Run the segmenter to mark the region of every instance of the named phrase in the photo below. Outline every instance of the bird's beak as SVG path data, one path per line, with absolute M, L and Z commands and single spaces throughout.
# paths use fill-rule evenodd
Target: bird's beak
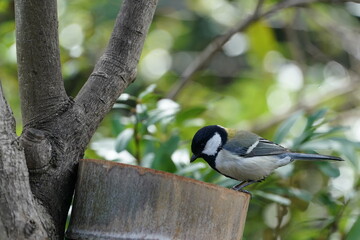
M 191 157 L 190 162 L 196 161 L 195 160 L 199 157 L 193 154 Z

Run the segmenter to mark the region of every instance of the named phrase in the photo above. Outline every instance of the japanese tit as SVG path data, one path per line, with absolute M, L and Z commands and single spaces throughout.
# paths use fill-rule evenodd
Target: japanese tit
M 241 181 L 241 183 L 233 187 L 233 189 L 247 192 L 241 188 L 262 180 L 273 172 L 277 168 L 288 164 L 296 160 L 327 160 L 344 161 L 339 157 L 316 154 L 309 154 L 292 152 L 288 149 L 263 138 L 253 133 L 245 131 L 225 128 L 218 125 L 211 125 L 202 128 L 196 132 L 192 140 L 191 148 L 193 154 L 190 161 L 193 162 L 198 158 L 202 158 L 215 170 L 227 177 Z

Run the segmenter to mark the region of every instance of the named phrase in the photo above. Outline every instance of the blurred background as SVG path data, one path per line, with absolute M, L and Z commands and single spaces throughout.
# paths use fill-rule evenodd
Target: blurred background
M 323 3 L 302 4 L 291 8 L 292 1 L 265 0 L 257 7 L 258 1 L 230 0 L 161 0 L 149 32 L 138 68 L 137 80 L 120 97 L 95 134 L 84 157 L 103 159 L 149 167 L 228 187 L 237 183 L 214 172 L 202 160 L 189 165 L 190 142 L 194 133 L 204 125 L 215 124 L 252 131 L 266 138 L 298 151 L 337 155 L 344 158 L 346 162 L 298 162 L 279 169 L 265 181 L 248 187 L 253 195 L 249 208 L 243 239 L 357 239 L 360 234 L 360 167 L 359 163 L 360 137 L 359 81 L 360 73 L 360 4 L 346 1 Z M 86 1 L 82 0 L 58 0 L 59 34 L 64 81 L 68 94 L 74 97 L 88 77 L 107 44 L 121 1 L 111 0 Z M 22 128 L 17 78 L 14 11 L 13 0 L 0 0 L 0 79 L 17 121 L 17 133 L 21 134 Z M 254 19 L 255 9 L 260 10 Z

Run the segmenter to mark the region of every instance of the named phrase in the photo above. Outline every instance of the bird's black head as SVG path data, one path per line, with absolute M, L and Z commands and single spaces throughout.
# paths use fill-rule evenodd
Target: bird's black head
M 227 134 L 226 129 L 218 125 L 211 125 L 202 128 L 196 132 L 193 138 L 191 146 L 192 151 L 193 155 L 191 158 L 191 162 L 195 161 L 198 158 L 204 158 L 207 162 L 209 158 L 214 159 L 219 151 L 226 142 L 227 140 Z

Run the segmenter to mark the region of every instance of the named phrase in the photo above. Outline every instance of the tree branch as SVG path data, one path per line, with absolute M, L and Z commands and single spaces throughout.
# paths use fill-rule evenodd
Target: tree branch
M 5 98 L 3 94 L 2 85 L 0 81 L 0 140 L 13 139 L 17 138 L 16 137 L 15 132 L 15 120 L 13 116 L 12 112 L 8 104 L 7 103 Z
M 260 19 L 269 17 L 282 9 L 300 6 L 309 4 L 317 2 L 324 2 L 335 3 L 348 2 L 344 0 L 288 0 L 282 1 L 275 5 L 267 11 L 261 12 L 263 0 L 259 0 L 256 8 L 252 14 L 246 18 L 236 26 L 223 35 L 216 38 L 210 43 L 207 46 L 194 60 L 190 63 L 181 76 L 178 82 L 176 83 L 167 96 L 166 98 L 175 99 L 181 91 L 191 80 L 196 73 L 200 70 L 214 57 L 217 52 L 221 50 L 222 46 L 236 33 L 245 31 L 247 28 Z M 360 0 L 355 0 L 352 2 L 360 2 Z
M 57 8 L 57 0 L 15 0 L 16 37 L 18 72 L 23 122 L 26 126 L 38 122 L 45 121 L 54 117 L 68 100 L 64 87 L 61 72 L 58 35 Z
M 47 239 L 52 236 L 48 234 L 54 232 L 54 226 L 51 222 L 49 216 L 41 205 L 37 203 L 33 196 L 30 188 L 28 171 L 26 165 L 24 152 L 19 143 L 15 131 L 15 121 L 12 112 L 3 95 L 0 81 L 0 203 L 0 239 L 23 239 L 27 238 L 36 239 Z
M 243 21 L 232 29 L 231 29 L 225 34 L 216 38 L 196 57 L 194 61 L 190 63 L 183 73 L 180 79 L 170 91 L 166 98 L 175 99 L 180 92 L 190 81 L 197 71 L 203 68 L 231 37 L 238 32 L 242 32 L 254 22 L 258 20 L 261 7 L 263 3 L 263 0 L 259 0 L 253 14 L 248 17 Z
M 112 35 L 106 50 L 96 65 L 93 72 L 79 93 L 75 100 L 76 104 L 86 113 L 88 127 L 94 131 L 104 116 L 112 107 L 115 101 L 128 85 L 135 79 L 137 66 L 143 46 L 147 32 L 153 17 L 157 4 L 157 0 L 136 0 L 138 1 L 124 0 L 122 10 L 118 15 Z M 89 137 L 94 133 L 91 130 Z

